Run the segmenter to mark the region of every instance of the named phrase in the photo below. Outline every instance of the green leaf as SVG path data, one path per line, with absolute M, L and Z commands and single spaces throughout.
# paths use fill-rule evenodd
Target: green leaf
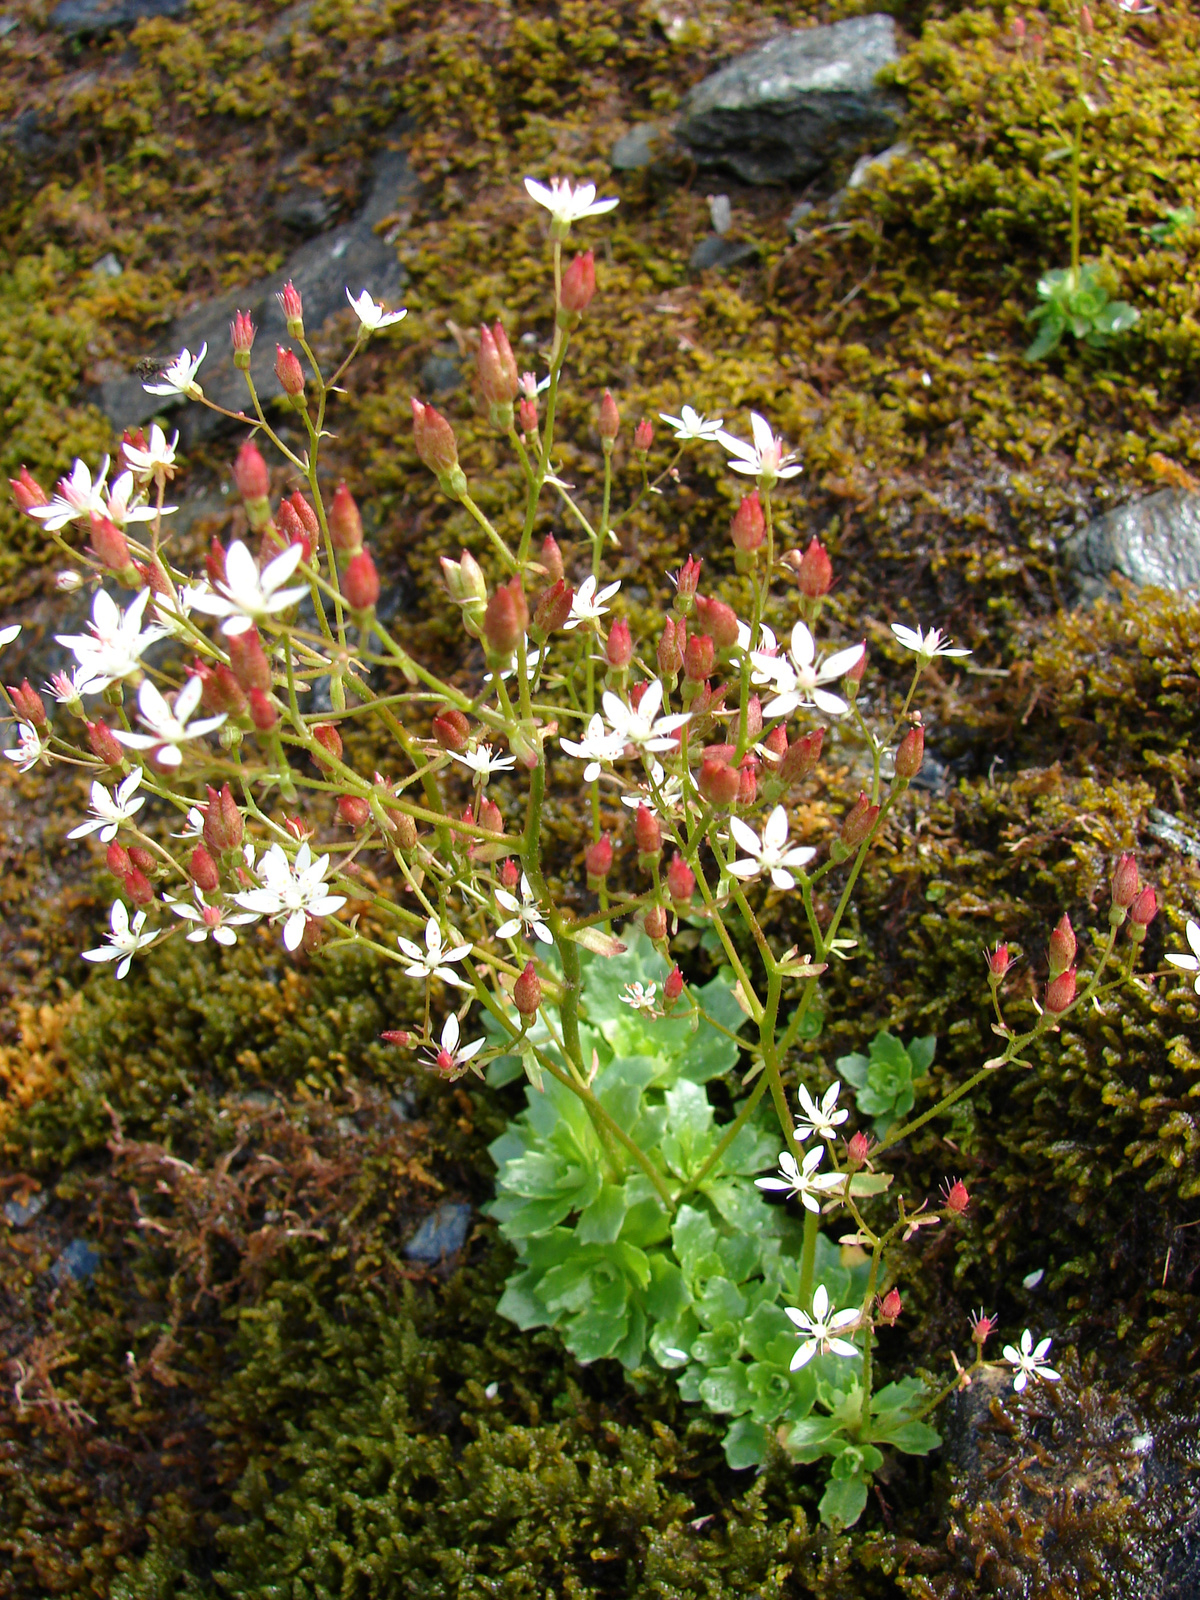
M 750 1410 L 754 1396 L 747 1383 L 747 1368 L 742 1362 L 733 1362 L 726 1366 L 710 1370 L 699 1386 L 700 1397 L 709 1410 L 718 1414 L 740 1414 Z
M 540 1271 L 532 1270 L 515 1274 L 509 1279 L 497 1307 L 499 1314 L 514 1323 L 523 1331 L 552 1324 L 553 1317 L 537 1295 L 536 1290 L 541 1277 Z
M 913 1421 L 904 1424 L 889 1432 L 885 1438 L 880 1438 L 879 1442 L 889 1444 L 903 1453 L 923 1456 L 940 1447 L 942 1441 L 940 1433 L 933 1427 L 921 1421 Z M 873 1437 L 878 1437 L 873 1429 Z
M 767 1451 L 767 1430 L 763 1425 L 746 1416 L 739 1416 L 727 1432 L 723 1442 L 727 1463 L 732 1470 L 741 1470 L 761 1465 Z
M 935 1055 L 937 1040 L 934 1034 L 911 1040 L 906 1048 L 912 1065 L 914 1077 L 919 1078 L 928 1072 Z
M 579 1316 L 563 1330 L 565 1345 L 582 1365 L 612 1355 L 629 1332 L 629 1319 L 625 1313 L 607 1314 L 595 1310 Z
M 1025 359 L 1032 361 L 1041 359 L 1053 351 L 1061 341 L 1066 325 L 1062 315 L 1057 313 L 1046 316 L 1036 337 L 1024 352 Z
M 842 1078 L 858 1091 L 865 1087 L 870 1066 L 869 1057 L 857 1053 L 853 1053 L 838 1058 L 836 1063 L 837 1069 Z
M 659 1323 L 675 1323 L 691 1303 L 691 1297 L 679 1266 L 664 1255 L 658 1254 L 650 1258 L 651 1279 L 645 1295 L 646 1312 Z
M 624 1187 L 604 1182 L 596 1196 L 583 1211 L 576 1230 L 576 1236 L 580 1243 L 595 1244 L 606 1244 L 615 1241 L 621 1232 L 627 1209 Z
M 628 1313 L 628 1326 L 625 1336 L 613 1349 L 611 1353 L 614 1358 L 622 1362 L 628 1371 L 633 1371 L 642 1364 L 646 1345 L 647 1322 L 642 1310 L 635 1304 L 631 1304 Z
M 703 1324 L 711 1328 L 718 1328 L 728 1323 L 739 1323 L 746 1311 L 746 1300 L 731 1280 L 723 1277 L 713 1277 L 706 1283 L 703 1293 L 696 1302 L 696 1312 Z
M 786 1448 L 795 1461 L 804 1463 L 814 1461 L 825 1455 L 838 1455 L 846 1444 L 841 1422 L 832 1416 L 814 1415 L 797 1422 L 791 1428 L 786 1438 Z
M 842 1479 L 831 1479 L 819 1504 L 819 1512 L 822 1523 L 836 1533 L 855 1525 L 866 1506 L 867 1496 L 867 1483 L 861 1476 Z

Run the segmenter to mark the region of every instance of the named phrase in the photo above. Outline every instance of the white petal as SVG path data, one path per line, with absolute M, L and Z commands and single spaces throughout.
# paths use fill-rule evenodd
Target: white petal
M 294 951 L 299 945 L 304 935 L 306 923 L 306 915 L 303 909 L 298 909 L 290 915 L 284 927 L 283 940 L 285 947 L 290 951 Z
M 760 455 L 768 451 L 773 447 L 775 439 L 771 426 L 762 416 L 757 413 L 751 412 L 751 427 L 755 445 Z
M 811 632 L 803 621 L 799 621 L 793 626 L 790 642 L 792 656 L 800 667 L 810 667 L 815 658 L 815 645 Z

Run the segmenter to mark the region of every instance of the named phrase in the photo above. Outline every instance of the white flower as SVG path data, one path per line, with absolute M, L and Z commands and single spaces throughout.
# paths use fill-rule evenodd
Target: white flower
M 779 650 L 775 634 L 765 623 L 760 623 L 758 638 L 759 642 L 755 654 L 768 658 L 774 658 Z M 739 619 L 738 628 L 737 648 L 744 654 L 750 651 L 751 630 L 748 624 Z
M 145 803 L 145 796 L 133 797 L 142 780 L 143 769 L 139 767 L 125 777 L 112 794 L 98 781 L 92 782 L 90 803 L 93 816 L 70 832 L 67 837 L 72 840 L 81 838 L 93 833 L 98 833 L 100 842 L 107 844 L 115 838 L 121 823 L 130 820 Z
M 675 431 L 675 438 L 680 441 L 693 439 L 708 442 L 720 442 L 720 435 L 723 425 L 723 418 L 708 419 L 685 404 L 681 409 L 682 413 L 679 418 L 663 413 L 659 414 L 661 419 L 672 426 Z
M 21 631 L 21 625 L 14 624 L 0 629 L 0 647 L 3 647 L 12 642 L 18 637 Z
M 179 436 L 176 431 L 169 443 L 158 424 L 154 423 L 151 428 L 150 441 L 145 449 L 129 444 L 122 446 L 126 464 L 133 474 L 144 481 L 148 481 L 161 473 L 164 479 L 173 476 L 175 464 L 175 452 Z
M 82 959 L 94 962 L 118 961 L 115 977 L 122 980 L 128 972 L 133 954 L 151 944 L 158 938 L 160 929 L 144 935 L 142 931 L 147 917 L 145 910 L 139 910 L 130 924 L 127 908 L 122 901 L 116 900 L 111 908 L 110 919 L 111 932 L 107 934 L 108 944 L 95 950 L 82 952 Z
M 796 1134 L 801 1140 L 805 1140 L 814 1133 L 831 1142 L 836 1136 L 836 1128 L 847 1120 L 848 1112 L 845 1108 L 835 1109 L 841 1083 L 834 1083 L 826 1092 L 819 1104 L 803 1084 L 798 1087 L 798 1095 L 803 1119 L 796 1124 Z
M 178 747 L 181 743 L 203 736 L 225 722 L 227 714 L 223 713 L 188 724 L 199 703 L 203 689 L 202 679 L 194 674 L 178 693 L 172 709 L 150 679 L 144 679 L 139 689 L 138 702 L 140 720 L 152 732 L 145 734 L 114 730 L 114 737 L 127 748 L 153 750 L 155 760 L 162 766 L 179 766 L 183 757 Z
M 411 964 L 405 968 L 406 975 L 419 978 L 437 976 L 447 983 L 462 988 L 472 987 L 455 972 L 449 963 L 459 962 L 471 953 L 473 946 L 469 943 L 450 945 L 444 943 L 441 929 L 435 917 L 430 917 L 426 925 L 424 949 L 402 936 L 398 936 L 397 942 L 403 954 L 408 957 Z
M 841 1185 L 845 1175 L 837 1172 L 819 1174 L 817 1170 L 824 1156 L 824 1146 L 817 1145 L 805 1155 L 802 1165 L 798 1165 L 791 1152 L 783 1152 L 780 1157 L 780 1176 L 755 1179 L 756 1186 L 763 1189 L 789 1192 L 800 1199 L 805 1208 L 815 1213 L 820 1211 L 820 1195 Z
M 5 758 L 16 763 L 18 772 L 25 773 L 41 762 L 50 763 L 52 759 L 48 744 L 44 744 L 39 730 L 31 724 L 22 721 L 17 724 L 19 741 L 16 748 L 4 751 Z
M 618 997 L 620 1001 L 629 1005 L 635 1010 L 652 1015 L 656 1012 L 656 1001 L 657 985 L 652 982 L 644 987 L 640 981 L 627 984 Z
M 408 313 L 405 307 L 392 312 L 387 312 L 384 307 L 373 300 L 367 289 L 363 288 L 357 300 L 346 286 L 346 297 L 365 331 L 371 332 L 394 325 L 404 319 Z
M 1200 925 L 1190 919 L 1186 926 L 1186 935 L 1192 954 L 1167 953 L 1164 960 L 1185 971 L 1197 974 L 1194 983 L 1195 992 L 1200 995 Z
M 149 394 L 164 396 L 179 395 L 194 399 L 201 398 L 203 392 L 199 384 L 195 382 L 195 374 L 207 353 L 207 344 L 205 341 L 194 359 L 186 347 L 160 375 L 157 383 L 143 383 L 144 390 Z
M 77 457 L 70 477 L 61 479 L 56 486 L 55 493 L 46 505 L 28 507 L 28 514 L 42 522 L 48 531 L 59 531 L 71 521 L 79 519 L 89 520 L 93 514 L 107 514 L 103 490 L 110 460 L 106 455 L 94 483 L 86 463 Z
M 141 672 L 141 656 L 149 646 L 165 636 L 164 630 L 154 624 L 141 632 L 142 617 L 151 592 L 144 588 L 123 613 L 108 594 L 101 588 L 94 597 L 90 635 L 56 636 L 57 642 L 72 650 L 82 671 L 77 686 L 82 694 L 98 693 L 117 681 Z
M 1034 1347 L 1031 1331 L 1026 1329 L 1022 1332 L 1019 1349 L 1007 1344 L 1003 1351 L 1004 1358 L 1016 1369 L 1013 1384 L 1014 1390 L 1020 1393 L 1026 1386 L 1031 1375 L 1052 1382 L 1059 1381 L 1060 1375 L 1045 1362 L 1051 1345 L 1051 1338 L 1044 1338 Z
M 761 840 L 745 822 L 735 816 L 730 819 L 730 828 L 736 842 L 752 859 L 739 859 L 726 868 L 734 876 L 744 881 L 754 878 L 764 871 L 769 872 L 773 885 L 782 890 L 792 889 L 796 882 L 788 868 L 802 868 L 815 856 L 815 849 L 808 847 L 787 848 L 788 834 L 788 817 L 784 807 L 778 804 L 770 814 L 762 831 Z
M 481 787 L 485 786 L 489 778 L 493 773 L 515 768 L 515 758 L 510 755 L 494 755 L 491 744 L 484 743 L 474 749 L 461 753 L 451 752 L 452 758 L 471 769 L 475 775 L 476 783 Z
M 803 622 L 797 622 L 792 630 L 789 655 L 778 655 L 759 649 L 750 657 L 755 667 L 754 683 L 774 685 L 776 696 L 763 707 L 763 716 L 769 718 L 786 716 L 802 705 L 813 705 L 828 715 L 841 715 L 848 710 L 846 702 L 823 687 L 826 683 L 839 681 L 862 658 L 865 646 L 861 644 L 836 652 L 818 665 L 813 635 Z
M 951 647 L 943 643 L 946 636 L 937 627 L 925 630 L 918 626 L 915 630 L 899 624 L 891 624 L 891 630 L 901 644 L 918 655 L 924 664 L 937 656 L 960 657 L 971 655 L 971 651 L 965 648 Z
M 301 942 L 308 917 L 323 917 L 333 914 L 345 904 L 345 896 L 328 894 L 324 879 L 331 859 L 327 853 L 313 860 L 307 840 L 301 844 L 292 862 L 279 844 L 270 845 L 258 865 L 258 873 L 264 887 L 236 894 L 233 899 L 247 910 L 268 916 L 273 922 L 286 917 L 282 940 L 289 951 L 294 951 Z
M 601 764 L 619 759 L 623 752 L 626 740 L 620 733 L 606 733 L 603 718 L 597 712 L 588 722 L 583 739 L 579 741 L 560 738 L 559 744 L 565 752 L 588 763 L 584 772 L 584 781 L 590 783 L 599 777 Z
M 621 736 L 625 744 L 632 744 L 645 751 L 663 751 L 675 748 L 675 732 L 690 720 L 690 713 L 680 713 L 657 718 L 664 694 L 662 682 L 654 679 L 644 691 L 637 709 L 633 709 L 611 691 L 606 691 L 601 698 L 605 717 L 615 733 Z
M 573 189 L 569 179 L 552 177 L 548 187 L 527 176 L 523 182 L 527 192 L 533 200 L 550 211 L 552 222 L 563 237 L 572 223 L 587 217 L 607 213 L 619 204 L 618 198 L 595 199 L 596 189 L 595 184 L 585 183 Z
M 859 1352 L 854 1344 L 838 1335 L 840 1330 L 847 1329 L 860 1320 L 860 1312 L 853 1307 L 831 1314 L 828 1294 L 823 1284 L 819 1284 L 814 1292 L 811 1314 L 789 1307 L 784 1307 L 785 1313 L 795 1323 L 802 1342 L 791 1359 L 790 1370 L 795 1371 L 807 1364 L 815 1355 L 829 1353 L 848 1359 L 857 1356 Z
M 666 777 L 663 766 L 657 761 L 653 761 L 650 768 L 650 776 L 654 787 L 638 786 L 633 792 L 621 795 L 621 803 L 635 812 L 643 804 L 665 820 L 676 815 L 682 803 L 682 779 L 676 776 Z M 662 800 L 656 798 L 654 789 Z
M 607 602 L 620 590 L 620 580 L 607 585 L 597 593 L 597 579 L 590 574 L 581 584 L 573 597 L 569 617 L 563 625 L 564 631 L 571 631 L 582 623 L 597 619 L 609 610 Z
M 77 706 L 80 701 L 82 691 L 80 685 L 86 681 L 86 675 L 82 669 L 75 667 L 70 674 L 62 672 L 55 673 L 43 686 L 46 692 L 50 693 L 59 705 Z
M 521 900 L 505 889 L 496 890 L 496 900 L 501 909 L 511 914 L 495 931 L 498 938 L 509 938 L 516 936 L 524 926 L 527 937 L 532 936 L 547 946 L 553 942 L 553 937 L 544 921 L 537 900 L 526 876 L 523 872 L 520 880 Z
M 83 586 L 83 576 L 73 569 L 62 569 L 55 576 L 55 587 L 59 592 L 68 593 L 74 592 Z
M 302 546 L 296 542 L 276 557 L 260 572 L 248 547 L 241 540 L 234 540 L 225 556 L 226 579 L 217 585 L 217 592 L 199 591 L 190 595 L 193 608 L 206 614 L 226 618 L 221 631 L 228 636 L 238 635 L 248 631 L 254 624 L 297 603 L 307 592 L 306 587 L 280 588 L 294 572 L 303 554 Z
M 446 1019 L 440 1035 L 440 1050 L 425 1059 L 445 1075 L 459 1075 L 457 1069 L 461 1069 L 485 1046 L 486 1040 L 482 1037 L 460 1047 L 460 1027 L 457 1015 L 451 1013 Z
M 234 927 L 254 924 L 260 920 L 260 914 L 253 912 L 232 913 L 224 906 L 208 905 L 200 888 L 194 888 L 195 906 L 164 894 L 164 900 L 176 915 L 196 925 L 185 935 L 188 942 L 204 942 L 211 933 L 213 940 L 227 948 L 238 942 Z
M 528 635 L 525 637 L 526 657 L 526 677 L 529 682 L 533 682 L 542 658 L 542 651 L 538 649 L 530 649 Z M 505 681 L 512 676 L 517 664 L 517 654 L 514 650 L 509 665 L 499 672 L 499 677 Z M 489 684 L 494 681 L 494 674 L 490 671 L 484 674 L 483 682 Z
M 803 470 L 793 454 L 785 452 L 782 439 L 774 436 L 768 422 L 759 414 L 751 412 L 752 444 L 742 440 L 722 429 L 717 433 L 717 440 L 733 458 L 729 463 L 733 471 L 757 477 L 767 488 L 777 480 L 793 478 Z
M 187 811 L 184 827 L 177 833 L 172 834 L 171 837 L 185 839 L 203 837 L 205 814 L 199 807 L 192 807 Z

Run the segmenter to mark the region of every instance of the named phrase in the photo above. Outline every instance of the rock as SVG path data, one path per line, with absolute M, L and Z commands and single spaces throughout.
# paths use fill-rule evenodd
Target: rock
M 189 0 L 61 0 L 48 17 L 50 26 L 69 36 L 105 33 L 132 26 L 145 18 L 179 16 L 186 8 Z
M 45 1189 L 33 1194 L 25 1203 L 14 1198 L 7 1201 L 3 1208 L 4 1218 L 15 1228 L 22 1228 L 39 1215 L 46 1206 L 49 1196 Z
M 19 24 L 19 20 L 16 16 L 9 14 L 2 14 L 0 17 L 0 38 L 4 38 L 11 32 L 15 31 Z
M 272 207 L 272 214 L 281 224 L 302 234 L 317 234 L 328 225 L 331 214 L 329 200 L 321 191 L 306 185 L 298 185 L 275 198 Z
M 675 131 L 701 165 L 726 168 L 750 184 L 780 184 L 809 179 L 835 159 L 868 145 L 883 145 L 894 137 L 903 110 L 900 100 L 875 85 L 880 70 L 898 59 L 893 18 L 876 14 L 789 32 L 740 58 L 699 83 L 686 98 Z
M 411 1239 L 404 1247 L 404 1255 L 408 1259 L 434 1265 L 460 1250 L 465 1242 L 471 1223 L 471 1207 L 467 1203 L 446 1201 L 442 1203 L 424 1219 Z
M 110 251 L 93 264 L 90 270 L 93 275 L 116 278 L 121 276 L 123 272 L 122 265 L 116 254 Z
M 290 278 L 302 295 L 306 330 L 310 338 L 335 314 L 348 311 L 346 287 L 356 294 L 366 286 L 376 300 L 395 305 L 407 279 L 392 247 L 373 230 L 405 202 L 415 200 L 418 184 L 402 150 L 386 149 L 376 158 L 368 198 L 357 218 L 305 243 L 292 253 L 281 270 L 270 277 L 220 295 L 177 318 L 159 342 L 158 354 L 173 355 L 186 346 L 194 355 L 205 342 L 209 353 L 197 376 L 207 397 L 233 411 L 249 410 L 249 398 L 242 375 L 234 368 L 228 328 L 236 310 L 248 311 L 259 328 L 252 353 L 251 375 L 265 407 L 281 392 L 273 371 L 276 343 L 288 343 L 284 314 L 275 297 Z M 132 427 L 173 408 L 172 400 L 146 394 L 142 379 L 133 371 L 105 378 L 99 385 L 99 403 L 117 430 Z M 228 422 L 209 410 L 189 402 L 171 420 L 179 429 L 184 447 L 219 432 Z
M 1094 519 L 1066 541 L 1064 549 L 1082 599 L 1093 598 L 1103 591 L 1115 570 L 1137 586 L 1154 586 L 1200 598 L 1200 492 L 1166 487 Z
M 68 1281 L 87 1282 L 93 1277 L 100 1263 L 100 1256 L 86 1240 L 74 1239 L 65 1247 L 52 1268 L 52 1275 L 57 1283 L 62 1284 Z
M 615 141 L 610 154 L 610 163 L 614 171 L 636 171 L 650 167 L 669 145 L 671 134 L 660 125 L 648 123 L 635 125 Z
M 758 256 L 758 249 L 754 244 L 744 241 L 736 241 L 713 233 L 699 242 L 693 249 L 689 258 L 689 269 L 697 272 L 717 268 L 726 268 Z
M 427 356 L 421 367 L 419 376 L 422 394 L 436 397 L 451 394 L 462 385 L 464 374 L 461 360 L 455 348 L 452 353 L 446 350 L 436 351 Z
M 714 233 L 723 236 L 729 232 L 732 225 L 732 207 L 728 195 L 719 194 L 706 197 L 709 206 L 711 225 Z

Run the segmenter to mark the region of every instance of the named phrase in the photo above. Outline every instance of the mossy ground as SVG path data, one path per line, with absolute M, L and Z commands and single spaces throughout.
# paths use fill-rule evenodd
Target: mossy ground
M 0 1232 L 8 1409 L 0 1421 L 0 1595 L 801 1596 L 953 1588 L 926 1482 L 897 1475 L 852 1540 L 814 1534 L 814 1486 L 779 1464 L 754 1485 L 725 1471 L 711 1432 L 659 1383 L 632 1392 L 615 1372 L 573 1369 L 550 1339 L 521 1337 L 493 1316 L 504 1255 L 482 1230 L 450 1283 L 402 1258 L 405 1232 L 443 1192 L 483 1200 L 502 1099 L 415 1083 L 376 1040 L 413 1002 L 403 984 L 349 959 L 291 965 L 266 937 L 216 957 L 173 946 L 119 987 L 104 974 L 80 993 L 78 955 L 103 895 L 89 853 L 25 780 L 6 787 L 0 1121 L 7 1196 L 51 1189 L 53 1202 L 28 1228 Z M 801 449 L 807 472 L 784 509 L 790 538 L 823 535 L 838 565 L 834 620 L 869 624 L 877 695 L 900 679 L 888 620 L 937 620 L 976 649 L 971 670 L 933 676 L 929 747 L 948 765 L 947 793 L 914 797 L 856 899 L 864 948 L 832 981 L 825 1031 L 805 1049 L 827 1065 L 880 1024 L 940 1035 L 935 1073 L 956 1082 L 989 1051 L 979 951 L 999 935 L 1018 943 L 1030 985 L 1058 912 L 1095 929 L 1113 852 L 1135 847 L 1173 913 L 1151 932 L 1152 964 L 1200 901 L 1198 861 L 1154 840 L 1151 807 L 1186 817 L 1195 799 L 1200 637 L 1195 607 L 1157 595 L 1121 597 L 1063 616 L 1056 545 L 1080 517 L 1200 458 L 1200 262 L 1195 231 L 1162 249 L 1143 232 L 1175 206 L 1200 203 L 1200 22 L 1183 10 L 1138 23 L 1098 17 L 1105 74 L 1084 157 L 1084 255 L 1108 259 L 1143 320 L 1119 348 L 1022 363 L 1036 275 L 1066 261 L 1066 172 L 1049 119 L 1056 65 L 1071 60 L 1064 7 L 1043 12 L 1048 75 L 1032 78 L 1000 9 L 897 7 L 912 47 L 894 75 L 910 97 L 913 159 L 796 239 L 783 226 L 796 197 L 694 173 L 629 175 L 600 252 L 600 294 L 577 339 L 563 427 L 565 475 L 584 483 L 599 461 L 591 408 L 610 385 L 628 422 L 687 401 L 732 420 L 761 407 Z M 486 316 L 545 341 L 545 237 L 518 178 L 559 169 L 604 181 L 609 143 L 629 122 L 664 115 L 702 72 L 785 24 L 857 8 L 692 3 L 675 46 L 653 5 L 256 5 L 196 0 L 184 18 L 75 46 L 37 29 L 45 7 L 17 4 L 21 26 L 0 42 L 0 121 L 34 108 L 36 137 L 1 143 L 0 405 L 5 469 L 27 462 L 44 480 L 114 443 L 88 393 L 108 362 L 151 352 L 171 315 L 282 260 L 270 196 L 297 175 L 325 190 L 335 216 L 352 213 L 381 130 L 407 114 L 423 193 L 398 239 L 411 316 L 355 369 L 330 459 L 359 495 L 388 576 L 404 584 L 406 643 L 473 676 L 436 598 L 436 556 L 475 536 L 417 465 L 404 415 L 425 356 Z M 966 1223 L 915 1253 L 885 1361 L 939 1363 L 977 1303 L 1100 1353 L 1111 1385 L 1194 1365 L 1199 1157 L 1196 1005 L 1173 983 L 1064 1030 L 1060 1043 L 912 1143 L 902 1176 L 919 1190 L 958 1170 L 975 1197 Z M 689 549 L 737 596 L 724 533 L 735 490 L 716 457 L 697 456 L 655 511 L 624 529 L 619 568 L 636 609 Z M 17 611 L 47 590 L 55 556 L 28 522 L 0 509 L 0 579 Z M 689 275 L 686 262 L 719 187 L 759 258 L 729 275 Z M 509 470 L 466 390 L 449 400 L 465 467 L 502 521 Z M 814 838 L 855 785 L 855 749 L 840 742 L 808 801 Z M 57 1284 L 47 1269 L 74 1236 L 101 1252 L 92 1285 Z M 231 453 L 225 440 L 194 451 L 189 482 L 219 481 Z M 116 280 L 88 270 L 110 250 L 125 266 Z M 555 823 L 568 856 L 572 815 L 562 794 Z

